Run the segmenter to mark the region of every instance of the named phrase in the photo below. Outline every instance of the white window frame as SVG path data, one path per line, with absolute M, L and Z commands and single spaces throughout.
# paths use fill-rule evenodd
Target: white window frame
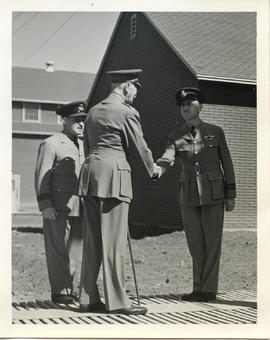
M 41 105 L 40 103 L 24 102 L 23 102 L 22 119 L 23 122 L 40 123 L 41 121 Z M 38 119 L 36 120 L 27 119 L 26 116 L 26 108 L 27 104 L 33 104 L 37 105 L 38 117 Z

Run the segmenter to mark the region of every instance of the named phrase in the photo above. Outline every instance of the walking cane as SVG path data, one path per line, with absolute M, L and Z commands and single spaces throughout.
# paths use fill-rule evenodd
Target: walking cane
M 137 297 L 138 304 L 140 307 L 140 300 L 139 295 L 137 282 L 136 277 L 134 261 L 133 256 L 131 245 L 131 242 L 129 230 L 128 231 L 128 236 L 127 234 L 128 242 L 128 243 L 130 255 L 132 266 L 134 280 L 136 293 Z

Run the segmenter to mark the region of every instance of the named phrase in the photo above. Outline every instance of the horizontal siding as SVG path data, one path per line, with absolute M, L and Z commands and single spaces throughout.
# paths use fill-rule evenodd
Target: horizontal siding
M 51 104 L 41 104 L 41 123 L 48 124 L 57 124 L 57 119 L 56 110 L 58 106 L 59 105 Z M 12 121 L 15 122 L 22 122 L 23 102 L 13 101 L 12 106 Z
M 40 132 L 41 133 L 46 133 L 50 134 L 55 133 L 61 131 L 61 124 L 51 123 L 46 123 L 48 124 L 42 123 L 37 123 L 19 122 L 13 122 L 12 125 L 12 130 L 16 132 L 26 133 L 32 133 L 30 132 L 36 133 Z
M 22 110 L 23 106 L 22 102 L 12 102 L 12 121 L 22 121 Z
M 38 148 L 41 142 L 40 138 L 28 137 L 30 138 L 19 137 L 15 137 L 12 141 L 12 167 L 14 174 L 18 174 L 21 176 L 20 201 L 20 206 L 22 211 L 28 210 L 29 211 L 38 211 L 34 187 L 34 172 L 36 163 Z
M 219 125 L 223 128 L 233 161 L 235 170 L 237 191 L 236 206 L 235 211 L 225 214 L 225 226 L 240 228 L 256 227 L 257 223 L 257 141 L 256 135 L 257 129 L 257 117 L 255 108 L 234 106 L 214 105 L 204 104 L 201 116 L 207 122 Z
M 58 106 L 59 105 L 45 104 L 41 104 L 41 119 L 42 123 L 57 124 L 57 119 L 56 110 Z

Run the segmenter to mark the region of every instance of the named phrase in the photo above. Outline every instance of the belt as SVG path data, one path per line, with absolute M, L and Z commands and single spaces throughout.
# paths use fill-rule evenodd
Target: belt
M 219 170 L 220 168 L 220 164 L 218 163 L 213 163 L 203 164 L 203 165 L 198 162 L 196 162 L 192 165 L 188 166 L 184 166 L 183 169 L 184 172 L 194 172 L 197 174 L 198 174 L 204 171 L 210 171 Z
M 126 160 L 127 159 L 126 154 L 123 150 L 117 150 L 109 148 L 110 149 L 103 148 L 101 149 L 96 149 L 91 151 L 91 153 L 86 156 L 86 158 L 90 158 L 98 156 L 102 158 L 114 158 Z

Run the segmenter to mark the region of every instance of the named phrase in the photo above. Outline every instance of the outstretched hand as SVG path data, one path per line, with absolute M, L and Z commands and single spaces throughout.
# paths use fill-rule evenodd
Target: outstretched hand
M 152 176 L 152 180 L 158 180 L 161 176 L 163 172 L 162 173 L 162 168 L 155 163 L 155 167 L 154 172 Z

